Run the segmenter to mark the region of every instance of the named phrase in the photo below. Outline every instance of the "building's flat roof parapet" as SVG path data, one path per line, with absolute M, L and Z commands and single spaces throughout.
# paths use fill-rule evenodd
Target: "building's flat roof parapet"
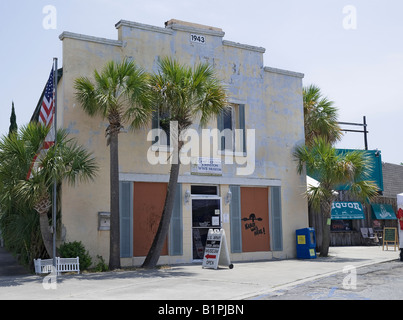
M 261 53 L 265 53 L 266 49 L 262 47 L 260 47 L 249 45 L 239 43 L 226 40 L 223 40 L 223 45 L 225 46 L 229 46 L 242 49 L 259 52 Z
M 192 32 L 222 37 L 226 34 L 221 30 L 223 29 L 183 21 L 172 19 L 165 23 L 165 28 L 125 20 L 121 20 L 114 26 L 118 29 L 122 26 L 173 35 L 175 29 L 176 30 L 188 32 Z M 126 46 L 124 41 L 122 41 L 109 39 L 91 36 L 65 31 L 58 38 L 63 41 L 66 38 L 103 44 L 122 47 Z M 222 40 L 222 45 L 250 51 L 254 51 L 260 53 L 266 53 L 266 48 L 239 43 L 226 40 Z M 302 73 L 270 67 L 264 67 L 264 71 L 274 73 L 300 78 L 304 78 L 304 74 Z
M 303 78 L 304 78 L 305 75 L 302 73 L 300 73 L 292 71 L 275 68 L 269 67 L 264 67 L 264 71 L 274 73 L 290 76 L 294 77 Z
M 133 28 L 149 31 L 157 32 L 167 34 L 173 34 L 173 30 L 165 28 L 149 25 L 131 21 L 123 20 L 121 20 L 114 26 L 118 29 L 123 26 Z
M 173 19 L 171 19 L 165 23 L 166 27 L 167 30 L 171 30 L 169 29 L 187 32 L 191 32 L 220 37 L 224 37 L 225 33 L 219 28 L 202 25 Z
M 108 45 L 119 46 L 121 47 L 125 44 L 121 41 L 115 40 L 85 35 L 76 33 L 68 32 L 64 31 L 59 37 L 59 39 L 63 41 L 66 38 L 74 39 L 77 40 L 86 41 L 104 44 Z

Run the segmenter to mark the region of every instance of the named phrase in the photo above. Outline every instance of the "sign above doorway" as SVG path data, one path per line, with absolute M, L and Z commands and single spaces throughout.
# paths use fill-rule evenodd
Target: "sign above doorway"
M 222 164 L 221 159 L 217 158 L 199 157 L 194 157 L 196 158 L 192 158 L 191 165 L 191 174 L 194 175 L 205 175 L 222 176 Z

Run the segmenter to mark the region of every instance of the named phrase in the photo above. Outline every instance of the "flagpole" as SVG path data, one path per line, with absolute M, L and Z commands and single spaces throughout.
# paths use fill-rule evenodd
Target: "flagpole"
M 57 270 L 56 261 L 56 231 L 57 225 L 56 221 L 57 217 L 57 182 L 55 177 L 53 189 L 53 210 L 52 215 L 53 229 L 53 265 Z M 54 98 L 54 128 L 55 136 L 54 141 L 55 155 L 55 162 L 57 158 L 56 156 L 57 150 L 57 95 L 58 73 L 58 59 L 54 57 L 54 93 L 55 91 Z

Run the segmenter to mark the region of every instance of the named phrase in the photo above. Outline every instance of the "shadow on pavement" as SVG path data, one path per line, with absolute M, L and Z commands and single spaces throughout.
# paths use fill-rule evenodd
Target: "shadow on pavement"
M 12 256 L 12 254 L 7 251 L 4 247 L 0 247 L 0 277 L 7 276 L 29 275 L 30 275 L 30 272 L 24 267 L 18 263 L 16 259 Z

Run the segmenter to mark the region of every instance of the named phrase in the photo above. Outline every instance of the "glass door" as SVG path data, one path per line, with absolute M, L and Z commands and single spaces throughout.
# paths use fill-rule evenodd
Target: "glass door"
M 203 259 L 203 257 L 208 231 L 210 229 L 221 229 L 221 198 L 217 197 L 200 197 L 192 199 L 192 235 L 193 257 L 194 260 L 199 260 Z

